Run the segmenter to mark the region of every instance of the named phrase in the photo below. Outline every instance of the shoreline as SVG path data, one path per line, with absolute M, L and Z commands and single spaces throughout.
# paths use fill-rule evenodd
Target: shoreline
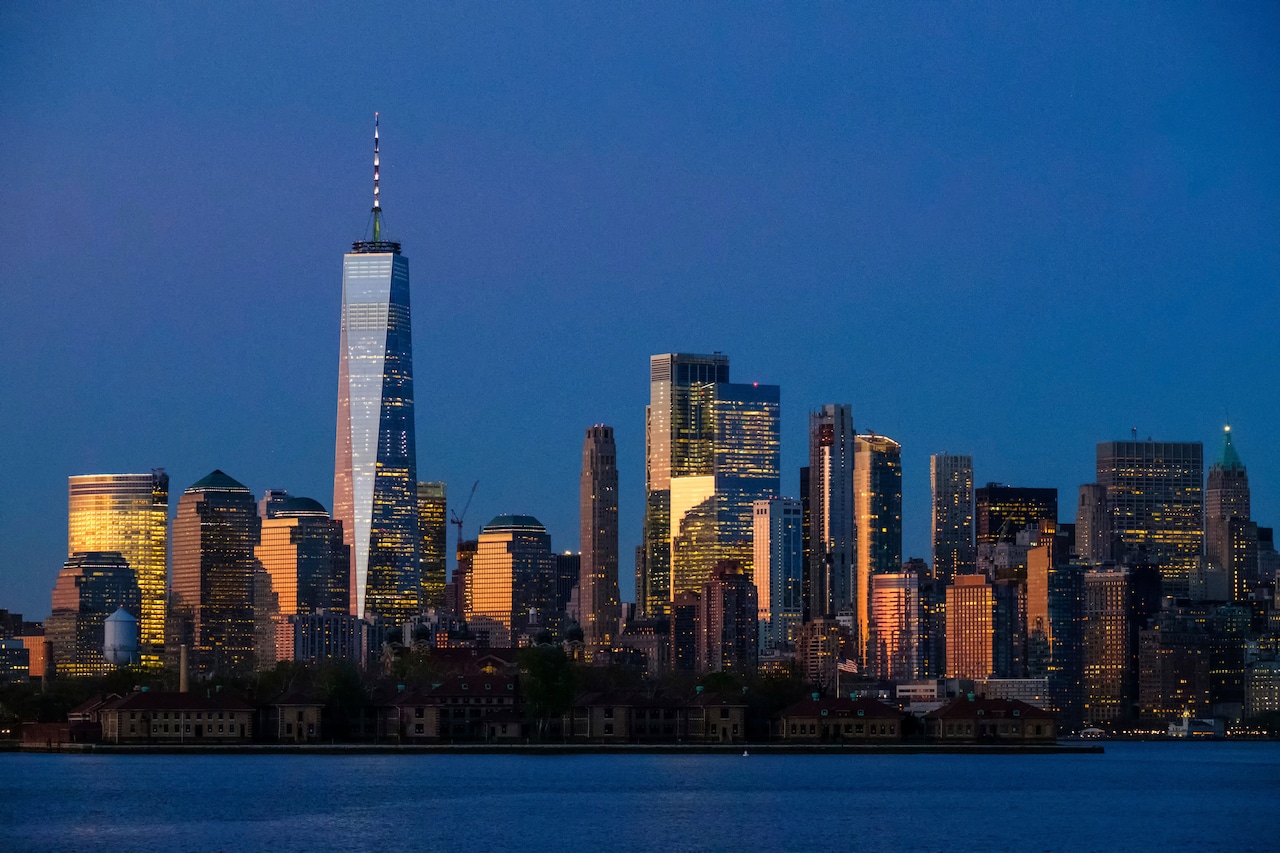
M 154 755 L 196 754 L 205 755 L 490 755 L 498 754 L 534 756 L 561 755 L 669 755 L 673 754 L 770 755 L 905 755 L 938 754 L 966 755 L 1101 754 L 1105 751 L 1101 744 L 974 744 L 952 745 L 928 744 L 877 745 L 801 744 L 564 744 L 508 744 L 496 745 L 474 744 L 344 744 L 128 745 L 93 743 L 66 743 L 52 745 L 18 745 L 8 751 L 32 754 L 111 754 Z

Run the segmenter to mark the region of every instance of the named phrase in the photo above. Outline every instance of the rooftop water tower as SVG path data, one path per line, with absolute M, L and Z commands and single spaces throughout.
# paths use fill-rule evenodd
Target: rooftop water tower
M 121 606 L 104 621 L 104 644 L 103 653 L 107 662 L 114 666 L 124 666 L 137 663 L 139 658 L 139 628 L 137 619 Z

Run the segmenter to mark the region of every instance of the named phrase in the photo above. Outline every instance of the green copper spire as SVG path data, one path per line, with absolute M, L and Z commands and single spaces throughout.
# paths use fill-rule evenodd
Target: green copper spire
M 1224 469 L 1235 470 L 1244 470 L 1245 467 L 1232 443 L 1231 430 L 1230 424 L 1224 427 L 1224 440 L 1221 452 L 1216 465 Z
M 379 114 L 375 111 L 374 158 L 374 199 L 372 211 L 373 215 L 373 242 L 381 241 L 380 226 L 380 217 L 381 211 L 379 193 Z

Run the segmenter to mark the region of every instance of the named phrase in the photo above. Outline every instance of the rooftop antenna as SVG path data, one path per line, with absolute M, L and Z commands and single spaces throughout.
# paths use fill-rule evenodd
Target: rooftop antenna
M 375 111 L 374 156 L 374 187 L 373 192 L 374 198 L 372 210 L 373 216 L 373 242 L 380 242 L 380 215 L 381 211 L 379 193 L 379 113 Z

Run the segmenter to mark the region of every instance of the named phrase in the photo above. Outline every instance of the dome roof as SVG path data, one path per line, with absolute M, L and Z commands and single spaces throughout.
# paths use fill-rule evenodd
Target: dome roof
M 513 514 L 504 514 L 495 517 L 485 526 L 484 531 L 503 529 L 533 529 L 545 533 L 545 527 L 534 516 Z
M 305 497 L 291 497 L 278 504 L 274 510 L 275 517 L 320 517 L 329 518 L 329 514 L 325 507 L 316 500 Z
M 249 492 L 248 488 L 232 478 L 218 468 L 186 489 L 186 493 L 209 491 L 226 491 Z

